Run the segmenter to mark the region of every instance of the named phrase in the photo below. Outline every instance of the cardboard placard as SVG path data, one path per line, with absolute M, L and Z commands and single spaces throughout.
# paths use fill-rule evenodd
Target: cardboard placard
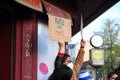
M 66 42 L 70 42 L 71 40 L 71 20 L 59 17 L 50 15 L 48 13 L 49 19 L 49 36 L 50 40 L 60 41 L 59 40 L 61 39 Z

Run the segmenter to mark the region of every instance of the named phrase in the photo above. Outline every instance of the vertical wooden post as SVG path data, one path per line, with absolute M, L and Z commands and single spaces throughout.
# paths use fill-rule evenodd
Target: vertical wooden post
M 29 16 L 21 16 L 23 17 L 19 19 L 16 23 L 16 50 L 15 54 L 16 52 L 15 60 L 16 64 L 15 62 L 15 80 L 37 80 L 37 23 L 38 23 L 37 21 L 36 14 L 35 12 L 31 12 Z

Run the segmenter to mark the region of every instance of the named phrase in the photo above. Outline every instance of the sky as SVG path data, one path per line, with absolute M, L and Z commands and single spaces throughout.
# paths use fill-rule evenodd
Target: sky
M 118 24 L 120 24 L 120 1 L 117 3 L 105 12 L 100 16 L 97 18 L 92 22 L 86 26 L 83 30 L 83 37 L 85 41 L 90 41 L 90 38 L 94 35 L 93 32 L 96 31 L 100 31 L 102 28 L 103 23 L 104 25 L 105 20 L 109 18 L 114 20 L 114 19 L 118 21 Z M 72 42 L 70 43 L 76 43 L 80 41 L 81 39 L 81 33 L 79 32 L 72 37 Z

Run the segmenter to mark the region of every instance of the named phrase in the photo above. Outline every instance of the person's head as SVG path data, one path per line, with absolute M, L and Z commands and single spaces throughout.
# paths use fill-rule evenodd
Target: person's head
M 78 74 L 79 80 L 92 80 L 92 76 L 86 71 L 83 71 Z
M 117 73 L 120 78 L 120 67 L 118 69 L 117 67 L 114 71 L 116 72 L 116 75 Z
M 63 66 L 64 65 L 65 65 L 72 69 L 73 69 L 73 64 L 71 60 L 70 55 L 66 54 L 65 53 L 62 59 Z
M 115 71 L 111 71 L 113 72 L 109 72 L 108 75 L 108 80 L 115 80 L 119 77 L 118 76 Z
M 70 55 L 66 54 L 65 53 L 62 59 L 62 63 L 65 65 L 67 65 L 71 62 Z
M 54 72 L 53 80 L 70 80 L 72 76 L 72 70 L 68 67 L 65 65 L 60 68 L 61 69 L 56 69 Z

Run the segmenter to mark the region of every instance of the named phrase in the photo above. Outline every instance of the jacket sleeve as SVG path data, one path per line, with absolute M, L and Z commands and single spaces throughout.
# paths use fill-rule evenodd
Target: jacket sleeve
M 62 58 L 64 55 L 64 53 L 58 53 L 58 54 L 55 60 L 55 69 L 61 68 L 60 67 L 62 64 Z
M 74 64 L 73 70 L 73 74 L 71 80 L 76 80 L 76 77 L 83 63 L 84 56 L 84 52 L 85 53 L 83 48 L 81 48 L 78 53 L 77 57 Z

